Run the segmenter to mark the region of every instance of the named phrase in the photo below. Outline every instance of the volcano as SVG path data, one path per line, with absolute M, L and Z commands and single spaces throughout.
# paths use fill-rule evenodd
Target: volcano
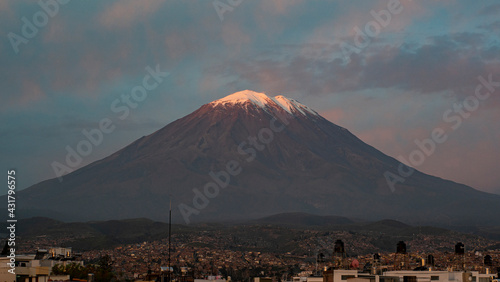
M 18 213 L 27 216 L 45 216 L 65 220 L 103 220 L 145 217 L 157 220 L 167 220 L 170 198 L 175 222 L 192 222 L 253 219 L 280 213 L 299 212 L 376 220 L 390 218 L 410 223 L 455 225 L 460 224 L 500 224 L 500 220 L 494 211 L 500 196 L 481 192 L 464 185 L 425 174 L 415 170 L 412 175 L 392 186 L 388 182 L 387 171 L 397 176 L 400 162 L 365 143 L 344 128 L 332 123 L 307 106 L 284 96 L 269 97 L 265 94 L 244 90 L 204 105 L 192 113 L 167 125 L 155 132 L 139 139 L 113 154 L 64 176 L 62 182 L 55 178 L 34 185 L 18 193 Z

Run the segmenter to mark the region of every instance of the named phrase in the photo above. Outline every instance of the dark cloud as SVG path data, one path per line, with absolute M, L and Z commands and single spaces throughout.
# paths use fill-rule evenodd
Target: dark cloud
M 498 21 L 491 22 L 493 23 L 479 25 L 478 28 L 483 29 L 490 32 L 494 34 L 499 34 L 500 32 L 500 21 L 496 20 Z
M 456 33 L 456 34 L 437 36 L 428 38 L 428 43 L 418 46 L 406 44 L 400 46 L 380 45 L 368 47 L 366 51 L 351 56 L 351 61 L 347 64 L 341 59 L 331 59 L 339 56 L 339 45 L 317 46 L 316 52 L 299 53 L 291 54 L 282 59 L 268 58 L 257 60 L 236 60 L 208 71 L 220 71 L 221 75 L 230 74 L 237 74 L 238 78 L 273 92 L 302 93 L 321 95 L 351 91 L 359 91 L 376 88 L 393 88 L 427 94 L 449 91 L 461 95 L 469 95 L 477 83 L 477 76 L 492 73 L 500 73 L 500 63 L 493 58 L 493 53 L 499 46 L 488 46 L 485 42 L 485 36 L 477 33 Z
M 478 15 L 483 16 L 498 16 L 500 13 L 500 4 L 493 4 L 483 8 L 479 11 Z

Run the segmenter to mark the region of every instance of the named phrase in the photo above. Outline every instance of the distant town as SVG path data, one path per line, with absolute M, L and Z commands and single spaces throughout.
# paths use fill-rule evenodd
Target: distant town
M 500 255 L 499 241 L 457 232 L 425 232 L 403 235 L 399 234 L 392 236 L 387 232 L 334 230 L 329 232 L 326 228 L 288 228 L 270 225 L 253 225 L 255 226 L 209 227 L 194 232 L 178 231 L 172 235 L 170 249 L 167 238 L 117 245 L 111 248 L 77 249 L 67 245 L 89 239 L 84 235 L 66 236 L 40 235 L 18 239 L 21 243 L 16 260 L 16 275 L 9 274 L 5 263 L 1 264 L 0 281 L 170 281 L 201 281 L 206 280 L 229 281 L 289 281 L 375 282 L 383 280 L 401 282 L 444 281 L 465 282 L 466 274 L 471 276 L 470 282 L 491 282 L 498 278 Z M 9 261 L 5 255 L 2 260 Z

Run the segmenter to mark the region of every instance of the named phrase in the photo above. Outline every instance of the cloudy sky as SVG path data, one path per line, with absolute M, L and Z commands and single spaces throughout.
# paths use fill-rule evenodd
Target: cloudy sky
M 434 130 L 441 130 L 448 137 L 414 166 L 424 172 L 470 185 L 477 189 L 500 194 L 500 82 L 500 4 L 496 1 L 429 1 L 389 0 L 377 1 L 209 0 L 79 1 L 57 0 L 23 1 L 0 1 L 0 81 L 1 85 L 0 122 L 0 162 L 2 171 L 16 167 L 20 189 L 55 176 L 53 162 L 64 164 L 68 148 L 76 149 L 78 144 L 87 138 L 81 131 L 97 129 L 103 120 L 111 123 L 114 130 L 103 134 L 102 142 L 96 143 L 73 169 L 105 157 L 132 142 L 195 110 L 203 104 L 240 90 L 249 89 L 275 96 L 281 94 L 298 100 L 314 109 L 331 121 L 348 129 L 366 142 L 393 157 L 402 157 L 408 163 L 417 157 L 419 149 L 415 141 L 431 138 Z M 161 72 L 156 81 L 149 76 L 151 72 Z M 148 89 L 145 94 L 140 91 L 145 81 Z M 134 92 L 138 100 L 126 100 Z

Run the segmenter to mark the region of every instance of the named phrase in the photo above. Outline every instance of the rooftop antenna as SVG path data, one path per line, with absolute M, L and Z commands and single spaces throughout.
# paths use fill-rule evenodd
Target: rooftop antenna
M 171 270 L 170 272 L 171 266 L 171 217 L 172 213 L 171 204 L 171 198 L 170 196 L 169 213 L 169 230 L 168 253 L 168 281 L 170 282 L 171 280 Z

